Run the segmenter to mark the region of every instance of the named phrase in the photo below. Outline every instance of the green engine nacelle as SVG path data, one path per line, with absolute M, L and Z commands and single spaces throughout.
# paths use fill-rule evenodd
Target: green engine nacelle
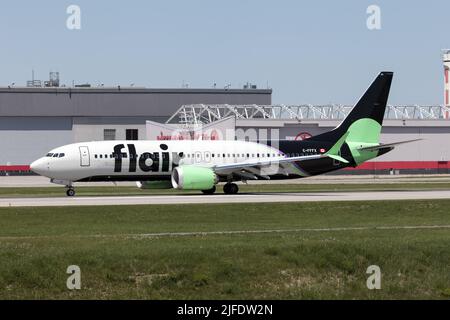
M 172 187 L 171 181 L 170 180 L 166 180 L 164 181 L 137 181 L 136 184 L 138 188 L 143 189 L 171 189 Z
M 171 180 L 173 188 L 185 190 L 211 190 L 218 181 L 217 177 L 213 170 L 209 168 L 193 166 L 179 166 L 174 169 L 172 173 Z

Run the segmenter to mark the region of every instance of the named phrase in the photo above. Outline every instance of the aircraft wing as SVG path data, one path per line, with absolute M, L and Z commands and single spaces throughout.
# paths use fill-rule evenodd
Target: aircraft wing
M 227 174 L 232 173 L 237 171 L 246 170 L 252 171 L 252 169 L 267 167 L 274 165 L 278 165 L 289 164 L 295 162 L 304 161 L 323 158 L 328 156 L 325 154 L 317 154 L 319 155 L 314 155 L 294 157 L 289 157 L 287 158 L 283 157 L 279 157 L 261 161 L 262 160 L 247 161 L 229 164 L 223 164 L 215 165 L 211 167 L 217 174 Z
M 414 139 L 416 140 L 412 140 L 397 142 L 395 143 L 383 144 L 372 146 L 358 148 L 358 150 L 365 151 L 375 151 L 386 148 L 393 148 L 398 145 L 415 142 L 422 140 L 423 139 Z
M 238 163 L 228 164 L 223 164 L 215 165 L 211 167 L 216 173 L 216 174 L 223 175 L 234 173 L 242 175 L 247 174 L 245 175 L 253 176 L 257 175 L 266 179 L 266 176 L 256 173 L 259 169 L 273 165 L 279 165 L 285 172 L 287 167 L 295 162 L 299 162 L 324 158 L 331 158 L 346 163 L 350 162 L 339 155 L 339 151 L 344 143 L 349 133 L 347 131 L 327 153 L 313 155 L 293 157 L 280 157 L 264 160 L 251 160 Z M 300 170 L 298 167 L 296 171 Z

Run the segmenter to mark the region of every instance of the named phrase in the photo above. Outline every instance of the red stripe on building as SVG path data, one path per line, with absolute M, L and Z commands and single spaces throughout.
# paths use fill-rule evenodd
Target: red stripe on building
M 446 68 L 445 71 L 445 83 L 448 84 L 449 82 L 449 69 Z
M 447 107 L 450 103 L 449 102 L 449 91 L 448 88 L 445 92 L 445 104 Z
M 30 169 L 29 165 L 0 165 L 0 171 L 30 171 Z
M 366 162 L 355 168 L 346 168 L 346 170 L 388 170 L 392 169 L 396 170 L 415 169 L 450 169 L 450 161 L 393 161 L 391 162 Z

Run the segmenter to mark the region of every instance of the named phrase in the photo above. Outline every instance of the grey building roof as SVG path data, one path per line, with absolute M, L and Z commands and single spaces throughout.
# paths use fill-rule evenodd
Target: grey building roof
M 52 117 L 56 116 L 95 117 L 131 117 L 135 116 L 152 117 L 170 117 L 181 105 L 202 103 L 209 104 L 271 104 L 272 89 L 193 89 L 187 88 L 179 89 L 127 88 L 116 87 L 112 88 L 37 88 L 8 87 L 0 89 L 0 116 L 7 117 Z

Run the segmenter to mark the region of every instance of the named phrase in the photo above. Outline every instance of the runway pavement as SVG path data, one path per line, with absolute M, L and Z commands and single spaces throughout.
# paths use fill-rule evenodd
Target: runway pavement
M 161 204 L 202 204 L 225 203 L 253 203 L 296 202 L 312 202 L 335 201 L 404 200 L 429 199 L 450 199 L 450 190 L 443 191 L 394 191 L 360 192 L 329 192 L 307 193 L 252 193 L 232 195 L 219 194 L 213 195 L 197 195 L 193 194 L 185 195 L 124 196 L 82 197 L 26 198 L 0 198 L 0 207 L 22 207 L 63 206 L 84 206 L 107 205 L 138 205 Z

